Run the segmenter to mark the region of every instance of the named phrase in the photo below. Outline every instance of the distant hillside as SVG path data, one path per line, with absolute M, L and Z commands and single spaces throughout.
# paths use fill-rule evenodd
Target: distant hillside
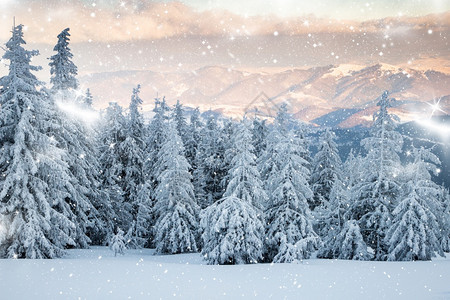
M 142 85 L 142 97 L 144 101 L 144 112 L 153 109 L 153 99 L 157 96 L 165 96 L 170 105 L 179 100 L 186 106 L 199 107 L 203 112 L 210 109 L 231 117 L 240 117 L 247 112 L 270 116 L 275 113 L 282 102 L 287 103 L 296 118 L 321 125 L 328 125 L 348 128 L 360 125 L 365 126 L 370 125 L 375 108 L 376 100 L 386 88 L 400 103 L 394 110 L 404 121 L 412 120 L 418 115 L 426 115 L 431 113 L 431 106 L 424 102 L 433 103 L 433 99 L 441 98 L 440 105 L 444 111 L 450 112 L 450 75 L 434 71 L 421 71 L 410 69 L 403 69 L 383 63 L 367 67 L 352 65 L 329 66 L 306 69 L 293 69 L 281 71 L 253 71 L 235 70 L 222 67 L 205 67 L 192 72 L 181 72 L 163 73 L 148 71 L 126 71 L 107 73 L 100 73 L 82 77 L 81 82 L 84 87 L 90 87 L 98 107 L 105 107 L 109 101 L 116 101 L 123 105 L 128 105 L 132 89 L 137 83 Z

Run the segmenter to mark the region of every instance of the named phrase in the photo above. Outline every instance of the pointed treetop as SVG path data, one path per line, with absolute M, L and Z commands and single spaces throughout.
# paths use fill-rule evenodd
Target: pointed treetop
M 393 105 L 396 101 L 396 99 L 394 98 L 389 98 L 390 93 L 389 92 L 388 90 L 385 90 L 381 96 L 379 101 L 377 102 L 377 106 L 380 106 L 380 111 L 387 111 L 387 108 L 392 107 L 393 107 Z
M 44 84 L 38 81 L 36 77 L 29 71 L 38 71 L 42 69 L 41 67 L 30 65 L 32 57 L 38 55 L 40 51 L 34 50 L 25 50 L 22 45 L 26 44 L 23 38 L 23 25 L 21 24 L 16 26 L 12 30 L 12 36 L 5 45 L 6 46 L 6 50 L 2 58 L 10 61 L 9 66 L 9 75 L 2 78 L 0 84 L 3 86 L 8 85 L 8 81 L 14 81 L 14 78 L 21 78 L 27 86 L 31 85 L 35 86 Z
M 89 87 L 86 91 L 86 92 L 84 100 L 85 105 L 89 107 L 92 107 L 93 101 L 93 97 L 91 93 Z
M 51 77 L 50 81 L 53 85 L 52 89 L 60 91 L 72 89 L 76 90 L 78 87 L 78 82 L 75 77 L 77 74 L 78 70 L 76 66 L 72 61 L 73 55 L 70 48 L 68 47 L 70 39 L 69 28 L 65 28 L 57 37 L 58 39 L 57 43 L 53 49 L 57 53 L 48 59 L 50 59 L 49 67 L 51 67 L 50 72 L 52 76 Z

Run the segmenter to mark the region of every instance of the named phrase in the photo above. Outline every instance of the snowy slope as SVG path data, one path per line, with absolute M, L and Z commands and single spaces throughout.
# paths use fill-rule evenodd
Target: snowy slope
M 2 299 L 163 299 L 171 298 L 186 299 L 234 299 L 238 298 L 279 299 L 450 299 L 450 255 L 445 259 L 440 258 L 429 262 L 365 262 L 311 259 L 301 264 L 269 264 L 222 266 L 205 265 L 199 254 L 190 254 L 159 256 L 152 255 L 154 250 L 128 250 L 125 256 L 115 257 L 111 251 L 104 247 L 94 247 L 89 250 L 70 250 L 67 258 L 50 260 L 0 260 L 0 293 Z

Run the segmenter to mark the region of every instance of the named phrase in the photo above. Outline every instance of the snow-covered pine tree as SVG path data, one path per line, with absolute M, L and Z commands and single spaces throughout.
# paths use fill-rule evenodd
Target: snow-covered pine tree
M 226 175 L 223 168 L 224 150 L 220 127 L 215 116 L 210 112 L 206 124 L 201 133 L 201 140 L 196 153 L 195 164 L 197 167 L 194 171 L 194 183 L 198 204 L 204 209 L 221 198 L 223 194 L 222 178 Z
M 312 164 L 312 170 L 310 182 L 314 195 L 314 199 L 310 208 L 313 210 L 325 202 L 329 202 L 329 196 L 334 183 L 338 180 L 342 181 L 342 164 L 335 141 L 335 134 L 328 127 L 321 135 L 319 139 L 319 144 L 318 151 L 314 157 Z
M 281 159 L 276 151 L 276 146 L 283 137 L 285 137 L 288 130 L 288 124 L 290 119 L 291 119 L 287 111 L 287 107 L 284 103 L 278 112 L 273 125 L 268 132 L 266 139 L 266 146 L 264 151 L 260 155 L 257 159 L 257 163 L 259 172 L 264 183 L 264 186 L 267 193 L 270 196 L 276 188 L 275 183 L 270 181 L 269 178 L 274 178 L 279 171 L 280 165 L 279 167 L 278 163 Z
M 184 147 L 173 122 L 168 125 L 167 137 L 159 152 L 160 160 L 158 163 L 161 173 L 157 179 L 159 184 L 156 189 L 155 194 L 156 203 L 154 207 L 155 213 L 158 217 L 155 224 L 155 238 L 156 252 L 173 254 L 175 253 L 194 252 L 198 250 L 198 243 L 197 245 L 199 222 L 199 208 L 196 203 L 191 178 L 189 171 L 190 167 L 184 155 Z
M 402 261 L 421 260 L 429 260 L 434 257 L 436 252 L 443 256 L 442 248 L 439 242 L 441 231 L 437 218 L 442 213 L 442 204 L 439 200 L 440 187 L 432 182 L 430 172 L 435 172 L 437 164 L 440 164 L 439 158 L 428 149 L 422 148 L 413 148 L 412 153 L 414 161 L 406 170 L 410 178 L 406 184 L 401 200 L 393 212 L 393 221 L 385 237 L 386 242 L 389 246 L 388 256 L 388 260 Z
M 343 164 L 343 181 L 346 185 L 348 190 L 351 190 L 356 183 L 358 182 L 361 177 L 361 170 L 362 158 L 359 154 L 355 157 L 354 150 L 355 149 L 351 149 L 344 163 Z
M 99 164 L 94 151 L 88 133 L 77 120 L 72 119 L 60 110 L 56 110 L 53 120 L 54 124 L 53 128 L 49 130 L 60 147 L 64 149 L 66 154 L 62 158 L 68 166 L 70 178 L 68 180 L 73 187 L 65 198 L 75 217 L 72 221 L 76 224 L 77 235 L 75 238 L 76 246 L 82 248 L 87 248 L 91 241 L 88 236 L 88 231 L 96 231 L 104 229 L 105 224 L 98 224 L 99 217 L 96 209 L 93 204 L 100 196 L 98 191 L 100 175 L 99 170 Z
M 100 182 L 100 167 L 96 150 L 96 130 L 77 115 L 72 114 L 73 110 L 94 114 L 90 106 L 86 105 L 84 97 L 78 97 L 77 89 L 78 83 L 76 78 L 77 68 L 71 60 L 73 56 L 69 48 L 69 28 L 58 34 L 58 42 L 54 49 L 57 53 L 50 58 L 50 63 L 53 86 L 51 92 L 53 101 L 57 104 L 59 109 L 56 123 L 58 124 L 53 133 L 60 146 L 67 150 L 68 154 L 65 158 L 70 170 L 73 189 L 70 196 L 66 199 L 75 214 L 78 233 L 76 241 L 78 247 L 87 247 L 90 240 L 86 235 L 94 237 L 97 244 L 100 237 L 112 232 L 112 224 L 108 215 L 104 216 L 99 215 L 98 208 L 105 214 L 109 209 L 109 203 L 105 203 L 101 195 Z M 89 93 L 89 100 L 92 105 L 92 98 Z
M 267 219 L 266 234 L 266 260 L 276 262 L 294 262 L 309 258 L 312 252 L 316 250 L 320 243 L 320 239 L 313 229 L 312 217 L 307 200 L 313 197 L 313 193 L 310 188 L 307 178 L 309 171 L 305 166 L 308 163 L 300 156 L 303 151 L 300 139 L 295 136 L 293 132 L 287 132 L 274 147 L 277 154 L 275 163 L 278 165 L 279 171 L 268 179 L 272 183 L 275 188 L 270 196 L 270 200 L 266 214 Z
M 440 241 L 441 245 L 443 251 L 449 253 L 450 251 L 450 194 L 448 189 L 445 189 L 442 185 L 441 189 L 441 193 L 439 198 L 440 198 L 443 205 L 443 212 L 442 217 L 440 221 L 441 233 L 441 237 Z
M 178 99 L 177 102 L 173 109 L 172 116 L 171 120 L 172 119 L 176 124 L 176 128 L 181 139 L 183 143 L 183 145 L 186 145 L 189 137 L 188 132 L 188 127 L 185 116 L 185 111 L 182 105 Z
M 149 228 L 142 228 L 141 225 L 149 224 L 147 220 L 150 216 L 138 211 L 140 208 L 147 212 L 150 211 L 150 207 L 145 207 L 142 205 L 147 205 L 152 202 L 147 201 L 142 197 L 144 192 L 146 192 L 148 186 L 144 186 L 143 170 L 144 160 L 144 141 L 145 137 L 143 117 L 141 111 L 142 100 L 139 96 L 140 90 L 140 84 L 133 91 L 128 113 L 126 117 L 125 139 L 120 145 L 121 151 L 124 155 L 122 158 L 124 169 L 124 180 L 121 181 L 121 187 L 124 192 L 124 201 L 131 207 L 132 223 L 127 233 L 128 246 L 134 248 L 140 248 L 144 246 L 149 236 L 143 234 L 148 232 Z M 137 220 L 138 215 L 141 219 L 143 216 L 146 220 Z M 138 193 L 141 198 L 138 200 Z
M 234 155 L 229 163 L 231 167 L 228 172 L 229 182 L 223 197 L 234 196 L 251 204 L 256 208 L 261 210 L 267 201 L 267 195 L 264 190 L 260 175 L 256 166 L 254 151 L 250 129 L 250 124 L 246 118 L 242 122 L 237 125 L 236 131 L 233 137 L 233 141 Z
M 153 229 L 156 221 L 159 217 L 153 209 L 155 202 L 155 192 L 158 185 L 159 184 L 158 179 L 162 171 L 158 165 L 161 147 L 165 142 L 167 135 L 167 130 L 170 109 L 167 104 L 165 98 L 161 99 L 157 97 L 155 98 L 154 115 L 147 129 L 146 146 L 144 153 L 143 178 L 144 182 L 139 192 L 138 201 L 141 205 L 145 206 L 151 213 L 149 219 L 139 219 L 145 224 L 149 225 L 149 230 L 146 235 L 149 237 L 147 241 L 147 246 L 152 247 L 154 246 L 153 242 L 155 233 Z M 142 207 L 143 211 L 139 214 L 144 218 L 144 207 Z M 140 221 L 136 223 L 138 225 Z
M 398 201 L 400 195 L 401 189 L 397 176 L 401 171 L 400 159 L 398 153 L 401 152 L 403 141 L 402 135 L 395 130 L 398 119 L 397 115 L 389 114 L 388 109 L 396 99 L 389 98 L 389 92 L 385 90 L 377 104 L 381 108 L 374 115 L 374 122 L 370 131 L 371 135 L 360 143 L 365 149 L 367 153 L 366 157 L 362 161 L 364 171 L 361 178 L 352 189 L 351 194 L 351 204 L 348 211 L 348 219 L 353 220 L 357 220 L 366 244 L 374 250 L 376 260 L 386 260 L 387 246 L 384 238 L 392 220 L 392 212 Z
M 301 155 L 304 160 L 308 162 L 309 163 L 305 166 L 310 170 L 310 174 L 312 171 L 312 159 L 311 154 L 309 149 L 311 142 L 310 133 L 311 135 L 311 128 L 305 122 L 299 121 L 295 121 L 295 124 L 294 131 L 296 135 L 300 140 L 302 147 L 304 151 Z
M 253 121 L 252 134 L 252 139 L 255 150 L 255 155 L 258 159 L 266 149 L 266 141 L 269 129 L 266 123 L 266 120 L 262 120 L 256 117 L 255 117 Z
M 195 157 L 197 152 L 201 138 L 201 131 L 203 127 L 203 123 L 201 121 L 200 116 L 200 112 L 197 107 L 192 113 L 190 118 L 190 122 L 188 126 L 187 135 L 187 139 L 185 147 L 185 154 L 186 158 L 192 169 L 192 174 L 197 169 Z
M 126 120 L 122 113 L 122 109 L 116 102 L 111 102 L 107 108 L 102 121 L 103 122 L 99 140 L 100 147 L 99 151 L 100 155 L 100 161 L 102 172 L 102 180 L 101 184 L 104 192 L 103 194 L 112 205 L 114 212 L 114 225 L 124 229 L 128 231 L 132 223 L 131 207 L 128 203 L 124 201 L 124 192 L 122 188 L 122 182 L 125 176 L 124 171 L 125 167 L 122 160 L 124 156 L 121 145 L 126 137 Z
M 92 108 L 93 101 L 93 97 L 91 93 L 89 88 L 88 88 L 85 93 L 83 104 L 88 108 Z
M 145 181 L 153 192 L 158 184 L 157 179 L 159 176 L 159 172 L 157 164 L 161 147 L 165 140 L 167 132 L 167 123 L 169 118 L 168 114 L 170 110 L 164 98 L 163 99 L 155 98 L 155 106 L 153 110 L 155 114 L 150 123 L 147 130 L 147 137 L 144 166 L 143 172 Z
M 229 171 L 230 177 L 229 183 L 222 199 L 214 203 L 202 212 L 201 226 L 202 230 L 203 249 L 202 253 L 209 264 L 239 264 L 256 263 L 262 260 L 263 239 L 264 235 L 263 215 L 260 207 L 266 198 L 255 162 L 250 131 L 245 121 L 239 125 L 234 138 L 234 146 L 236 154 L 231 163 L 232 167 Z
M 79 138 L 80 142 L 84 142 L 82 145 L 83 152 L 79 154 L 79 158 L 84 160 L 80 164 L 86 172 L 86 177 L 89 181 L 85 181 L 88 193 L 87 195 L 95 210 L 89 214 L 90 225 L 87 229 L 87 233 L 93 245 L 106 245 L 109 237 L 113 235 L 115 214 L 110 200 L 108 188 L 101 185 L 103 178 L 99 157 L 101 156 L 99 152 L 101 145 L 100 140 L 101 121 L 97 120 L 94 124 L 100 125 L 95 127 L 91 124 L 81 123 L 84 135 Z M 88 88 L 84 98 L 79 105 L 88 113 L 95 114 L 93 107 L 92 109 L 93 98 Z
M 0 256 L 12 258 L 52 258 L 62 256 L 65 247 L 75 245 L 75 225 L 72 221 L 74 217 L 65 200 L 72 188 L 69 181 L 68 167 L 62 159 L 66 154 L 64 150 L 57 147 L 56 139 L 46 134 L 53 129 L 54 108 L 48 96 L 37 88 L 43 86 L 31 72 L 41 68 L 29 65 L 32 57 L 38 55 L 38 51 L 28 51 L 23 48 L 23 25 L 18 25 L 12 29 L 12 37 L 6 44 L 6 51 L 3 58 L 10 61 L 8 74 L 0 79 L 0 141 L 0 170 L 3 175 L 0 184 L 0 212 L 8 222 L 8 238 L 1 247 L 4 251 Z
M 145 182 L 139 187 L 137 196 L 133 204 L 136 206 L 136 212 L 135 221 L 132 225 L 134 235 L 135 243 L 137 247 L 150 247 L 152 244 L 153 229 L 152 226 L 154 225 L 153 216 L 153 203 L 152 193 L 153 195 L 152 187 L 149 182 Z
M 118 227 L 117 233 L 111 237 L 109 244 L 110 249 L 114 252 L 114 256 L 117 256 L 117 254 L 124 255 L 126 250 L 126 245 L 124 235 L 123 236 L 124 232 L 119 228 Z
M 224 155 L 221 168 L 223 170 L 223 174 L 225 174 L 222 179 L 221 184 L 224 191 L 229 183 L 229 176 L 228 171 L 231 167 L 231 163 L 236 154 L 234 145 L 234 136 L 236 128 L 236 123 L 228 118 L 224 120 L 223 127 L 221 131 L 222 142 L 222 146 L 224 150 Z
M 322 237 L 323 245 L 318 252 L 317 257 L 322 258 L 338 258 L 341 254 L 341 245 L 335 243 L 338 235 L 342 231 L 345 221 L 345 213 L 349 205 L 349 191 L 345 185 L 340 180 L 336 180 L 330 192 L 329 200 L 323 203 L 321 206 L 317 207 L 317 211 L 319 216 L 317 219 L 318 226 L 317 227 L 317 233 Z
M 369 253 L 367 249 L 367 245 L 364 241 L 358 225 L 357 221 L 353 220 L 350 220 L 345 222 L 343 227 L 338 235 L 333 239 L 327 241 L 329 244 L 327 246 L 328 251 L 327 255 L 324 255 L 321 257 L 353 260 L 368 260 L 372 259 L 372 254 Z
M 58 41 L 53 50 L 58 53 L 54 55 L 50 58 L 50 62 L 49 64 L 51 68 L 50 71 L 52 75 L 50 81 L 53 85 L 52 89 L 57 91 L 62 90 L 67 90 L 71 89 L 76 90 L 78 87 L 78 82 L 75 77 L 78 71 L 76 65 L 72 61 L 73 55 L 70 50 L 69 45 L 70 38 L 69 28 L 65 28 L 57 37 Z

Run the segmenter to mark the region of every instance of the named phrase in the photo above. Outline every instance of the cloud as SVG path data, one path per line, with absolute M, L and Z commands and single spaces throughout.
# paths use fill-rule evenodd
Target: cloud
M 130 1 L 111 1 L 101 0 L 96 2 L 77 0 L 70 1 L 42 0 L 21 0 L 17 1 L 7 0 L 3 5 L 3 15 L 0 21 L 0 39 L 5 40 L 10 36 L 9 30 L 12 24 L 12 17 L 16 16 L 17 22 L 26 25 L 26 40 L 32 43 L 53 44 L 59 31 L 67 27 L 71 27 L 72 39 L 73 43 L 93 41 L 105 43 L 112 42 L 124 42 L 132 40 L 154 40 L 180 38 L 185 38 L 191 36 L 208 36 L 229 38 L 247 36 L 261 36 L 277 34 L 282 35 L 299 35 L 309 33 L 334 32 L 338 33 L 347 32 L 383 32 L 387 30 L 394 34 L 410 29 L 417 30 L 430 27 L 435 31 L 449 30 L 450 24 L 450 13 L 413 18 L 387 18 L 379 20 L 362 22 L 352 21 L 341 21 L 316 17 L 312 14 L 294 18 L 282 18 L 274 16 L 252 16 L 248 17 L 217 9 L 202 11 L 198 11 L 180 2 Z

